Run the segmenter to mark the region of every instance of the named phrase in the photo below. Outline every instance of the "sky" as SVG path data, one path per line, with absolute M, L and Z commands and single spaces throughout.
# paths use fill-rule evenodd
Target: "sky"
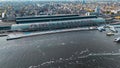
M 0 1 L 83 1 L 83 0 L 0 0 Z M 101 0 L 101 1 L 117 1 L 117 0 Z M 91 0 L 91 1 L 97 1 L 97 0 Z M 90 1 L 90 0 L 87 0 L 87 1 Z M 100 0 L 98 0 L 99 2 Z M 119 1 L 119 0 L 118 1 Z
M 32 0 L 35 1 L 76 1 L 74 0 Z M 1 1 L 19 1 L 17 0 L 0 0 Z M 30 0 L 18 0 L 21 1 L 32 1 Z
M 18 0 L 0 0 L 0 1 L 18 1 Z M 58 0 L 44 0 L 44 1 L 58 1 Z M 19 1 L 32 1 L 32 0 L 19 0 Z M 71 1 L 71 0 L 61 0 L 61 1 Z M 33 1 L 41 1 L 41 0 L 33 0 Z M 73 2 L 74 0 L 72 0 Z M 60 0 L 59 0 L 60 1 Z

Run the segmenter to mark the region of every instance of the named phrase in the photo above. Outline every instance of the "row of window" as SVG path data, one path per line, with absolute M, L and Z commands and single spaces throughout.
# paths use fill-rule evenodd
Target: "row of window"
M 85 21 L 78 21 L 64 22 L 51 23 L 43 24 L 34 24 L 30 25 L 30 28 L 28 29 L 32 29 L 43 30 L 50 30 L 57 29 L 70 28 L 78 27 L 91 26 L 95 26 L 99 25 L 99 21 L 98 23 L 90 20 L 89 21 L 87 20 Z

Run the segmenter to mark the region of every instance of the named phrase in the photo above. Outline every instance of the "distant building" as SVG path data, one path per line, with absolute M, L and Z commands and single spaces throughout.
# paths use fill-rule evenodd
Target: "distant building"
M 5 18 L 5 13 L 3 11 L 2 15 L 2 18 Z
M 101 10 L 99 6 L 98 5 L 95 9 L 95 13 L 96 13 L 100 14 L 101 12 Z
M 82 0 L 82 4 L 86 4 L 86 1 L 84 0 Z
M 95 12 L 89 12 L 84 15 L 88 16 L 93 15 L 97 16 L 101 16 L 102 15 L 101 10 L 99 6 L 98 5 L 95 9 Z
M 111 13 L 117 14 L 119 12 L 116 10 L 111 10 Z
M 120 9 L 118 10 L 111 10 L 111 13 L 116 14 L 120 14 Z
M 88 12 L 84 15 L 89 16 L 93 15 L 98 16 L 102 16 L 102 13 L 92 12 Z

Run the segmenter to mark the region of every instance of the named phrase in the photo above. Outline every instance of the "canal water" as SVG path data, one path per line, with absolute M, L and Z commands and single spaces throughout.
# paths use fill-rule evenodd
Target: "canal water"
M 86 56 L 92 53 L 96 54 L 97 53 L 119 53 L 120 51 L 120 44 L 113 42 L 114 38 L 118 36 L 114 36 L 108 37 L 104 32 L 100 32 L 95 30 L 93 31 L 80 31 L 72 32 L 60 33 L 45 35 L 31 37 L 19 39 L 14 40 L 6 41 L 6 37 L 0 37 L 0 68 L 120 68 L 120 56 L 104 56 L 88 57 Z

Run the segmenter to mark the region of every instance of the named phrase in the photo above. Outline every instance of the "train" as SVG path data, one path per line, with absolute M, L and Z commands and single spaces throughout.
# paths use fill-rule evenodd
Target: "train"
M 46 22 L 36 23 L 32 23 L 18 24 L 13 24 L 11 27 L 11 31 L 45 31 L 50 30 L 65 29 L 73 28 L 82 27 L 97 26 L 99 26 L 103 24 L 105 24 L 105 19 L 101 18 L 92 18 L 88 19 L 81 19 L 73 20 L 59 21 Z

